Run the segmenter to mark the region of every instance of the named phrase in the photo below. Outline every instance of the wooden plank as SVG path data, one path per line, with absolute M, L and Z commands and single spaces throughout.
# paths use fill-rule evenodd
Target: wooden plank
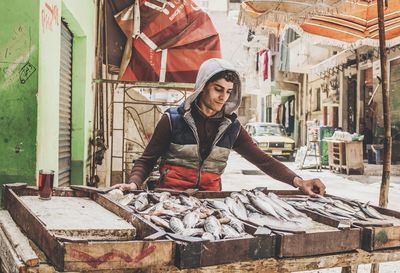
M 52 196 L 74 197 L 89 197 L 90 195 L 89 193 L 81 191 L 75 191 L 69 188 L 55 188 L 54 187 Z M 12 188 L 15 193 L 19 196 L 38 196 L 38 188 L 35 186 L 25 186 L 27 187 L 22 187 Z
M 319 232 L 311 233 L 287 235 L 281 235 L 279 257 L 295 257 L 308 256 L 322 254 L 345 252 L 354 250 L 360 247 L 361 243 L 361 229 L 350 229 L 348 230 Z
M 28 240 L 25 236 L 20 230 L 15 223 L 7 211 L 0 211 L 0 227 L 3 231 L 14 249 L 19 258 L 28 266 L 35 266 L 39 264 L 39 259 L 36 254 L 30 246 Z
M 280 273 L 287 273 L 337 267 L 346 267 L 363 264 L 397 261 L 400 260 L 400 249 L 382 250 L 371 253 L 360 249 L 351 252 L 328 255 L 319 255 L 308 257 L 296 258 L 274 259 L 273 258 L 251 261 L 238 262 L 229 264 L 210 266 L 201 268 L 181 270 L 181 273 L 191 272 L 202 273 L 227 272 L 257 272 Z M 151 267 L 145 272 L 177 272 L 176 268 L 172 266 L 165 266 L 161 267 Z
M 111 187 L 99 188 L 92 187 L 79 185 L 71 185 L 70 188 L 77 191 L 81 191 L 89 193 L 106 193 L 112 190 L 112 188 Z
M 0 262 L 1 266 L 5 272 L 26 272 L 26 266 L 19 258 L 14 250 L 13 246 L 9 241 L 6 235 L 3 231 L 4 230 L 0 229 Z
M 16 189 L 22 189 L 27 187 L 27 183 L 8 183 L 10 184 L 5 184 L 2 186 L 13 189 L 15 190 Z
M 57 269 L 63 269 L 64 265 L 63 264 L 63 246 L 59 243 L 55 237 L 49 234 L 43 224 L 32 212 L 20 199 L 14 192 L 12 189 L 6 187 L 4 193 L 5 191 L 5 198 L 4 203 L 5 207 L 9 212 L 12 218 L 27 235 L 30 239 L 38 245 L 49 258 L 51 262 L 55 265 Z
M 172 263 L 174 250 L 173 243 L 165 240 L 156 242 L 146 241 L 112 242 L 100 242 L 84 244 L 78 243 L 65 243 L 65 249 L 64 270 L 68 271 L 80 271 L 106 269 L 111 269 L 140 268 L 152 265 L 167 265 Z
M 373 249 L 380 249 L 398 247 L 400 246 L 400 227 L 374 227 L 373 230 Z

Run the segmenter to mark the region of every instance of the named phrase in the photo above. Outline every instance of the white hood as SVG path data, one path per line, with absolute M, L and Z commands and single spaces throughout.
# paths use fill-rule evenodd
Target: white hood
M 237 74 L 239 82 L 238 84 L 234 84 L 232 92 L 224 107 L 224 114 L 229 115 L 233 113 L 239 108 L 241 101 L 241 87 L 240 76 L 232 64 L 225 60 L 217 58 L 213 58 L 206 61 L 200 66 L 199 71 L 197 75 L 195 86 L 194 93 L 189 96 L 185 101 L 184 106 L 184 110 L 186 111 L 190 110 L 192 104 L 204 89 L 207 82 L 211 77 L 218 73 L 222 71 L 231 71 Z

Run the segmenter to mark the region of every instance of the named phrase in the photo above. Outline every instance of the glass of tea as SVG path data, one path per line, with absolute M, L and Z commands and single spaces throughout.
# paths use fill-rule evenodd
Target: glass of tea
M 50 200 L 52 195 L 53 188 L 54 172 L 55 171 L 49 170 L 40 170 L 39 173 L 39 183 L 38 187 L 39 191 L 39 198 L 45 200 Z

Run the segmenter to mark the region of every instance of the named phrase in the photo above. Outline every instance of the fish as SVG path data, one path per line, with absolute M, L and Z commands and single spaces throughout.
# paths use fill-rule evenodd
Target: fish
M 211 233 L 216 239 L 220 239 L 221 237 L 222 228 L 220 223 L 219 222 L 216 217 L 211 215 L 205 220 L 204 227 L 205 231 Z
M 229 207 L 222 201 L 218 200 L 215 200 L 207 199 L 207 204 L 208 204 L 213 208 L 223 210 L 226 212 L 230 213 Z
M 268 195 L 271 199 L 277 203 L 282 207 L 291 213 L 296 216 L 304 216 L 304 214 L 295 209 L 295 208 L 280 198 L 275 194 L 271 192 Z
M 223 224 L 222 227 L 222 234 L 225 240 L 226 239 L 231 238 L 235 238 L 240 236 L 240 233 L 238 232 L 232 227 L 228 225 Z
M 221 224 L 228 224 L 231 220 L 231 218 L 225 217 L 221 217 L 223 218 L 218 218 L 218 220 L 220 223 Z
M 200 219 L 195 226 L 195 228 L 203 228 L 204 227 L 205 219 Z
M 253 212 L 252 217 L 249 217 L 249 221 L 254 223 L 257 225 L 261 226 L 265 226 L 273 230 L 275 230 L 295 233 L 304 232 L 312 226 L 312 222 L 303 217 L 301 222 L 288 221 L 284 221 L 280 219 L 278 219 L 270 215 L 257 215 Z
M 273 207 L 269 204 L 265 202 L 260 198 L 256 196 L 253 194 L 248 194 L 247 196 L 255 208 L 266 214 L 272 215 L 278 219 L 282 218 L 275 212 L 275 211 Z
M 169 228 L 175 233 L 179 233 L 177 234 L 183 233 L 183 232 L 185 229 L 183 222 L 178 218 L 176 217 L 171 217 L 170 221 L 169 222 Z
M 239 220 L 235 218 L 231 217 L 230 220 L 230 222 L 228 224 L 238 232 L 240 233 L 244 233 L 245 231 L 243 222 L 242 222 Z
M 248 198 L 244 194 L 237 192 L 232 192 L 230 195 L 230 197 L 234 198 L 232 199 L 239 198 L 240 200 L 243 204 L 249 204 L 250 202 Z
M 134 208 L 138 211 L 142 211 L 144 210 L 148 207 L 149 203 L 147 198 L 147 194 L 146 193 L 142 194 L 143 193 L 139 194 L 137 198 L 135 199 L 133 204 Z
M 186 236 L 202 236 L 204 232 L 204 229 L 202 228 L 187 228 L 189 229 L 185 229 L 181 234 L 181 235 Z
M 122 197 L 122 198 L 118 200 L 118 203 L 123 206 L 125 206 L 131 203 L 135 198 L 135 194 L 131 193 L 127 193 L 129 194 L 124 195 L 124 197 Z
M 230 197 L 226 197 L 225 199 L 225 203 L 228 207 L 229 209 L 232 213 L 234 215 L 239 219 L 245 220 L 246 218 L 247 220 L 247 211 L 245 207 L 239 198 L 234 199 Z
M 354 213 L 360 210 L 361 209 L 357 207 L 357 209 L 347 204 L 346 204 L 339 200 L 334 200 L 333 203 L 333 205 L 341 209 L 350 213 Z
M 114 189 L 110 191 L 105 195 L 112 200 L 117 202 L 124 197 L 124 194 L 122 190 L 118 189 Z
M 179 199 L 182 205 L 186 206 L 190 208 L 193 208 L 195 205 L 193 201 L 188 197 L 181 194 L 180 196 L 179 194 Z
M 186 206 L 175 203 L 170 199 L 171 200 L 165 200 L 163 203 L 163 207 L 168 210 L 175 211 L 173 212 L 181 213 L 189 210 L 191 208 L 186 207 Z
M 203 240 L 214 241 L 216 238 L 215 239 L 214 235 L 209 232 L 204 232 L 201 237 Z
M 195 211 L 192 211 L 188 213 L 183 217 L 183 220 L 182 220 L 185 227 L 186 228 L 190 229 L 195 227 L 197 223 L 200 219 L 199 213 Z
M 171 194 L 168 192 L 161 192 L 159 196 L 159 200 L 161 200 L 158 202 L 163 202 L 167 200 L 171 197 Z
M 250 204 L 244 204 L 246 209 L 247 209 L 247 211 L 251 213 L 251 212 L 260 213 L 260 211 L 255 208 L 255 207 Z
M 161 227 L 169 229 L 168 228 L 170 227 L 168 222 L 165 220 L 157 216 L 153 215 L 151 215 L 150 218 L 151 221 L 155 224 Z
M 262 199 L 264 201 L 269 204 L 280 217 L 288 221 L 290 221 L 290 219 L 288 215 L 287 214 L 286 210 L 277 203 L 275 202 L 269 197 L 262 192 L 261 191 L 256 193 L 256 195 Z
M 359 201 L 359 206 L 364 213 L 370 217 L 373 218 L 381 220 L 382 220 L 386 219 L 378 212 L 372 207 L 369 204 L 369 202 L 365 204 L 363 204 L 360 202 Z

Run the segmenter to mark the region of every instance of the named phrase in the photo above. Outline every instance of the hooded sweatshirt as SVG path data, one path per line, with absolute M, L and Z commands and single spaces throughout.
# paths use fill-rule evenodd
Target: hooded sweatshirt
M 193 129 L 197 139 L 199 162 L 207 158 L 216 147 L 214 140 L 219 137 L 221 130 L 238 123 L 236 119 L 236 112 L 240 105 L 241 99 L 241 87 L 239 74 L 229 62 L 221 59 L 210 59 L 202 64 L 199 70 L 196 81 L 194 92 L 189 96 L 178 110 L 180 114 L 184 117 L 185 122 Z M 152 170 L 160 157 L 164 159 L 167 157 L 176 138 L 172 132 L 170 111 L 167 111 L 162 117 L 156 127 L 153 135 L 143 154 L 135 163 L 131 173 L 130 183 L 136 183 L 139 188 Z M 293 180 L 297 175 L 279 161 L 269 156 L 257 147 L 243 127 L 239 123 L 239 128 L 233 144 L 233 149 L 270 176 L 285 183 L 292 184 Z M 224 106 L 223 110 L 212 117 L 208 117 L 203 114 L 196 103 L 208 80 L 216 74 L 225 70 L 233 71 L 237 75 L 238 83 L 234 84 L 231 94 Z

